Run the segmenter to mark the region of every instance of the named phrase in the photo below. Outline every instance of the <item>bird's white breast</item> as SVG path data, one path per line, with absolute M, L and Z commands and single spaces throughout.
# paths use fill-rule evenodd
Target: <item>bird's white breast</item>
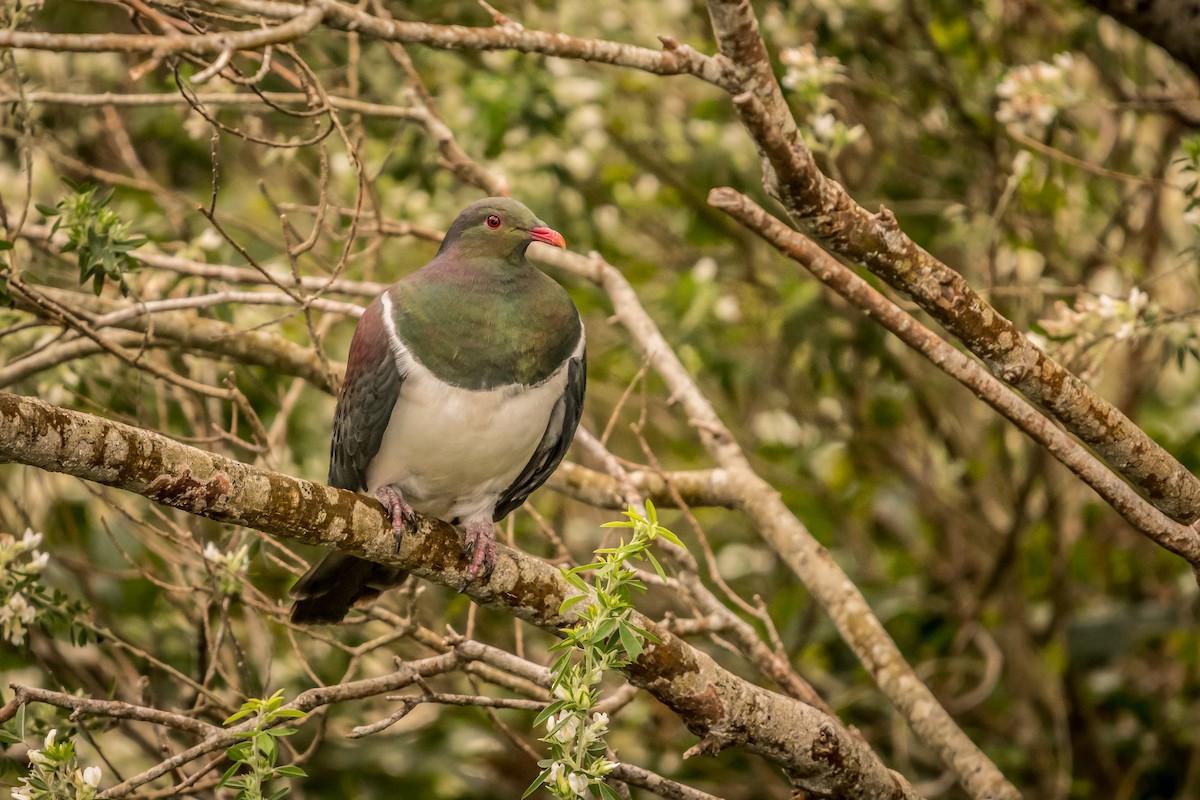
M 385 315 L 393 354 L 405 379 L 378 452 L 367 468 L 368 492 L 390 483 L 399 487 L 406 500 L 418 512 L 446 520 L 490 519 L 498 497 L 522 471 L 542 438 L 555 405 L 564 393 L 567 377 L 566 364 L 545 381 L 533 387 L 514 385 L 479 391 L 467 390 L 444 383 L 413 357 L 396 333 L 389 298 L 385 296 Z

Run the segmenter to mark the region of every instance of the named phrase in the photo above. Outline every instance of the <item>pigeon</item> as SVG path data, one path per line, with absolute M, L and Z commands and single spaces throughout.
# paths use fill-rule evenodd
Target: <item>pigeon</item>
M 523 503 L 557 468 L 569 447 L 581 417 L 586 381 L 585 332 L 577 309 L 562 286 L 528 262 L 525 252 L 533 241 L 565 248 L 564 238 L 516 200 L 494 196 L 471 204 L 454 220 L 433 260 L 388 288 L 368 305 L 355 330 L 334 416 L 328 481 L 332 486 L 372 495 L 387 509 L 398 543 L 418 513 L 447 521 L 461 530 L 468 562 L 463 587 L 493 571 L 496 553 L 494 525 Z M 292 621 L 303 624 L 340 622 L 351 608 L 404 581 L 405 572 L 335 551 L 311 568 L 293 587 Z

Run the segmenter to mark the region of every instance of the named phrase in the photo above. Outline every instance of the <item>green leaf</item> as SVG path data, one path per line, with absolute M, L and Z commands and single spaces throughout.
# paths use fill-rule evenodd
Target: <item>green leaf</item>
M 523 800 L 543 785 L 551 770 L 548 768 L 543 770 L 525 791 L 521 797 L 521 800 Z
M 683 543 L 676 534 L 665 528 L 659 528 L 658 535 L 670 542 L 682 548 L 686 549 Z
M 252 709 L 248 708 L 244 705 L 242 709 L 225 719 L 223 725 L 227 726 L 244 718 L 255 712 Z
M 664 585 L 668 583 L 668 581 L 663 568 L 657 558 L 649 551 L 647 551 L 646 556 L 650 563 L 662 581 Z
M 290 736 L 295 734 L 299 731 L 297 728 L 286 728 L 278 727 L 269 729 L 263 732 L 268 736 L 275 738 Z
M 240 763 L 235 763 L 226 770 L 216 787 L 221 788 L 229 785 L 231 780 L 234 776 L 240 766 Z
M 587 599 L 587 595 L 583 594 L 568 596 L 559 607 L 559 614 L 564 614 L 571 608 L 583 600 Z
M 536 717 L 533 724 L 536 728 L 544 725 L 549 716 L 557 712 L 558 709 L 562 707 L 564 701 L 557 701 L 547 705 Z
M 307 773 L 299 766 L 291 765 L 287 765 L 276 768 L 276 772 L 280 777 L 299 778 L 308 777 Z
M 601 640 L 607 639 L 617 626 L 619 620 L 609 617 L 600 622 L 596 627 L 595 636 Z
M 243 741 L 229 747 L 225 754 L 233 761 L 245 761 L 250 757 L 253 750 L 253 743 L 249 741 Z
M 632 629 L 633 626 L 629 624 L 619 624 L 618 629 L 619 635 L 622 647 L 630 661 L 635 661 L 639 658 L 643 651 L 642 643 L 639 638 Z

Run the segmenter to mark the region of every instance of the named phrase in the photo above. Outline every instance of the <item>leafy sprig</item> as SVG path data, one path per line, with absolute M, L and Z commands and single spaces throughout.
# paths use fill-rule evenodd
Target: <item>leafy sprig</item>
M 246 701 L 239 710 L 223 722 L 228 726 L 251 716 L 255 717 L 255 729 L 233 734 L 241 740 L 227 750 L 227 757 L 234 762 L 224 774 L 217 786 L 237 789 L 236 800 L 278 800 L 289 793 L 286 785 L 267 795 L 271 783 L 276 779 L 306 777 L 305 770 L 293 765 L 277 766 L 278 752 L 277 738 L 293 735 L 297 729 L 276 727 L 280 720 L 304 717 L 305 713 L 295 709 L 283 708 L 284 694 L 282 688 L 268 698 L 252 698 Z
M 564 577 L 579 593 L 564 600 L 559 613 L 574 609 L 582 623 L 564 631 L 564 638 L 550 649 L 561 653 L 551 668 L 553 701 L 542 711 L 534 724 L 547 726 L 547 735 L 540 740 L 548 744 L 552 756 L 539 762 L 542 771 L 523 796 L 527 796 L 541 786 L 563 800 L 592 796 L 593 790 L 606 800 L 616 800 L 619 796 L 605 782 L 605 776 L 618 765 L 606 757 L 607 714 L 594 711 L 599 699 L 599 683 L 604 672 L 624 667 L 643 654 L 645 642 L 658 643 L 657 637 L 633 621 L 632 591 L 644 592 L 646 587 L 626 564 L 632 560 L 648 561 L 665 583 L 665 571 L 649 548 L 659 537 L 683 547 L 677 536 L 659 524 L 654 506 L 647 500 L 645 517 L 631 506 L 624 521 L 606 523 L 604 527 L 623 527 L 633 530 L 629 542 L 622 540 L 616 547 L 596 549 L 597 561 L 563 571 Z M 584 572 L 594 572 L 594 587 L 589 587 L 581 577 Z
M 73 645 L 82 645 L 96 640 L 96 633 L 85 623 L 87 608 L 82 602 L 45 585 L 42 574 L 50 559 L 49 553 L 39 549 L 43 535 L 28 528 L 20 539 L 8 533 L 0 533 L 0 641 L 19 647 L 27 645 L 30 631 L 37 628 L 52 636 L 65 635 Z
M 131 238 L 128 234 L 128 226 L 108 205 L 112 198 L 112 189 L 100 193 L 97 186 L 88 183 L 78 184 L 64 178 L 64 182 L 74 191 L 52 207 L 38 203 L 37 208 L 44 215 L 55 219 L 52 229 L 52 234 L 61 229 L 65 231 L 69 242 L 61 248 L 63 252 L 76 252 L 80 270 L 80 284 L 92 280 L 94 293 L 99 295 L 107 278 L 117 281 L 123 293 L 127 293 L 124 274 L 135 272 L 141 265 L 128 254 L 146 242 L 146 238 Z
M 10 790 L 12 800 L 92 800 L 95 796 L 102 777 L 101 768 L 96 766 L 83 767 L 78 763 L 73 740 L 70 736 L 59 738 L 57 729 L 51 729 L 46 735 L 40 748 L 29 750 L 27 756 L 30 765 L 29 772 L 21 777 L 19 786 Z M 11 744 L 23 741 L 25 736 L 25 706 L 20 706 L 16 721 L 16 732 L 0 729 L 0 742 Z

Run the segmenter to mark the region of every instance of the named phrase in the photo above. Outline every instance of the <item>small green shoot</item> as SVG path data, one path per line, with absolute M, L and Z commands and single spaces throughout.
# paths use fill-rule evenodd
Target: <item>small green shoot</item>
M 75 252 L 79 263 L 81 285 L 92 279 L 94 293 L 99 295 L 107 278 L 117 281 L 123 294 L 128 292 L 124 275 L 137 271 L 139 264 L 129 253 L 146 242 L 145 238 L 131 238 L 128 234 L 128 224 L 122 221 L 115 212 L 107 207 L 112 198 L 112 189 L 102 192 L 92 184 L 77 184 L 67 179 L 63 180 L 74 192 L 59 201 L 54 207 L 37 204 L 38 211 L 49 218 L 54 218 L 52 234 L 64 229 L 69 242 L 61 248 L 64 253 Z
M 599 683 L 604 672 L 622 668 L 641 656 L 647 642 L 657 643 L 657 638 L 633 621 L 632 591 L 645 592 L 645 586 L 625 564 L 632 559 L 648 561 L 665 583 L 664 569 L 649 548 L 660 537 L 682 547 L 680 539 L 659 524 L 654 506 L 647 500 L 645 517 L 632 507 L 624 513 L 626 520 L 604 525 L 632 529 L 631 538 L 615 547 L 596 549 L 597 561 L 563 571 L 564 578 L 581 593 L 565 599 L 559 613 L 573 610 L 583 622 L 564 631 L 564 639 L 550 649 L 561 653 L 552 666 L 554 699 L 538 716 L 535 725 L 545 724 L 548 732 L 541 740 L 549 745 L 551 757 L 538 762 L 543 771 L 525 793 L 526 798 L 541 785 L 561 800 L 598 795 L 605 800 L 615 800 L 619 797 L 604 779 L 618 764 L 606 758 L 607 714 L 593 711 L 599 699 Z M 581 576 L 584 572 L 594 572 L 594 589 L 588 586 Z
M 227 756 L 233 763 L 218 782 L 218 788 L 227 787 L 237 789 L 236 800 L 279 800 L 287 795 L 289 788 L 285 786 L 267 794 L 271 784 L 275 779 L 306 777 L 304 770 L 296 766 L 277 766 L 278 750 L 277 738 L 293 735 L 297 729 L 276 727 L 281 720 L 305 717 L 305 713 L 295 709 L 283 708 L 283 690 L 279 690 L 268 698 L 251 698 L 244 703 L 240 710 L 225 720 L 224 724 L 228 726 L 253 716 L 255 721 L 254 729 L 234 734 L 242 740 L 227 749 Z

